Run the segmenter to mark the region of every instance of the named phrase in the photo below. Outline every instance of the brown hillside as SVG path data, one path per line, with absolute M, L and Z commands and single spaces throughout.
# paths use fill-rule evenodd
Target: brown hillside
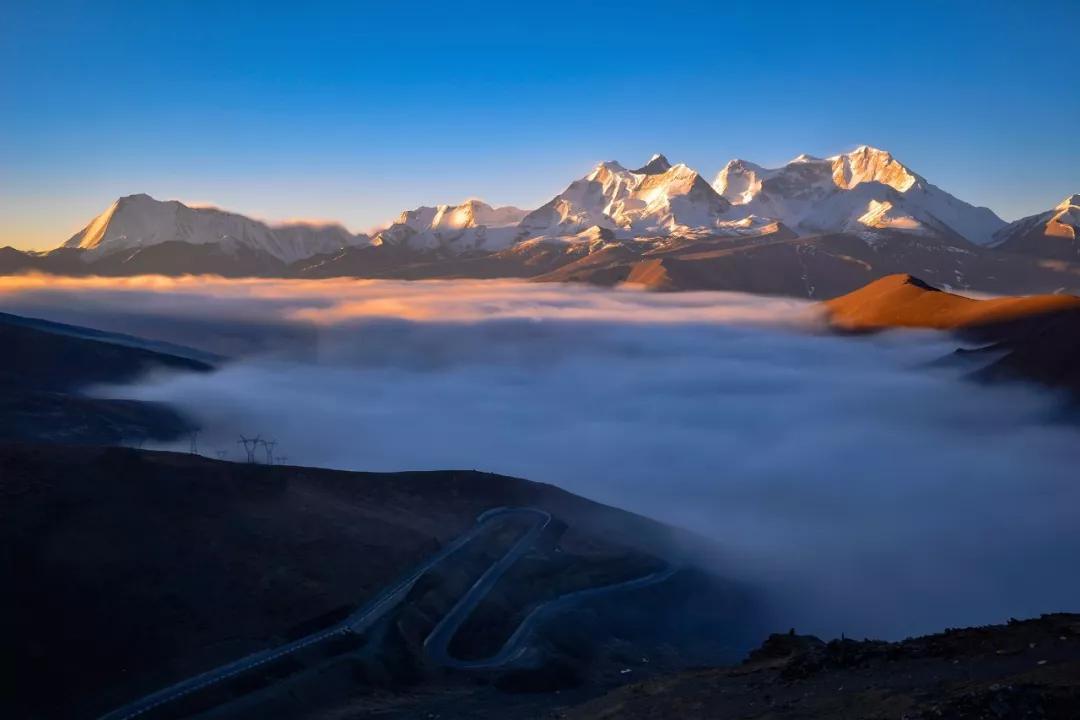
M 900 274 L 882 278 L 846 295 L 824 303 L 834 327 L 843 331 L 864 332 L 896 327 L 950 330 L 984 345 L 978 349 L 957 351 L 975 359 L 985 357 L 988 362 L 974 376 L 982 380 L 1028 379 L 1047 386 L 1067 389 L 1080 401 L 1080 297 L 1069 295 L 1038 295 L 977 300 L 941 291 L 910 275 Z
M 942 291 L 910 275 L 894 274 L 875 281 L 853 292 L 825 302 L 833 326 L 846 330 L 860 331 L 897 327 L 926 328 L 951 330 L 1014 322 L 1023 319 L 1069 311 L 1080 311 L 1080 297 L 1069 295 L 1038 295 L 977 300 Z

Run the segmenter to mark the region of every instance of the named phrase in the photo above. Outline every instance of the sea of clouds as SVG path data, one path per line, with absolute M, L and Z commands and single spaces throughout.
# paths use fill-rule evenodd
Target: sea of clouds
M 171 402 L 203 424 L 200 446 L 208 456 L 221 449 L 237 460 L 237 433 L 273 437 L 289 463 L 369 470 L 475 468 L 550 482 L 576 493 L 689 528 L 720 542 L 729 571 L 766 588 L 786 626 L 827 635 L 892 637 L 1080 607 L 1080 464 L 1080 429 L 1052 421 L 1059 397 L 1025 385 L 985 387 L 964 380 L 965 368 L 934 364 L 957 344 L 937 334 L 900 333 L 854 338 L 827 335 L 815 307 L 799 301 L 726 293 L 669 294 L 497 281 L 415 282 L 167 279 L 71 280 L 29 277 L 0 285 L 0 309 L 191 345 L 233 357 L 213 374 L 162 376 L 108 394 Z

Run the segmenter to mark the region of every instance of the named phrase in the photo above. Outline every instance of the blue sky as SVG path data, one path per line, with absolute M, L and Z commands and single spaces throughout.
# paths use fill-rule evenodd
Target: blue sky
M 988 205 L 1008 220 L 1049 207 L 1080 188 L 1080 82 L 1076 82 L 1075 0 L 1053 2 L 757 3 L 686 2 L 502 3 L 380 3 L 72 2 L 8 0 L 0 12 L 0 245 L 47 247 L 60 243 L 118 196 L 142 191 L 163 199 L 210 203 L 260 217 L 338 219 L 355 231 L 370 228 L 413 206 L 481 197 L 492 203 L 536 207 L 603 158 L 638 164 L 657 151 L 712 176 L 733 156 L 775 166 L 802 152 L 826 156 L 865 143 L 885 148 L 932 182 L 970 202 Z

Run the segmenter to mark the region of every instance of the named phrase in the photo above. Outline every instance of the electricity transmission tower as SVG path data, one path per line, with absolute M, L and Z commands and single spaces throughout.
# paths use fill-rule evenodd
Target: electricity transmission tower
M 190 432 L 190 454 L 198 454 L 198 446 L 197 442 L 199 433 L 198 429 L 194 431 Z
M 256 463 L 255 451 L 257 447 L 262 441 L 258 435 L 253 438 L 248 438 L 242 435 L 241 436 L 237 443 L 243 445 L 247 457 L 246 461 L 252 464 Z
M 277 442 L 275 439 L 274 441 L 260 440 L 263 446 L 266 454 L 266 464 L 271 466 L 274 462 L 273 449 Z

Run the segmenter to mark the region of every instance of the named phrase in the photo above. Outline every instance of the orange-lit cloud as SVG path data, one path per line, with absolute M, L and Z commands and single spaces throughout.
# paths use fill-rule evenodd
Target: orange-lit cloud
M 416 321 L 465 322 L 510 319 L 652 323 L 762 324 L 794 326 L 815 322 L 816 315 L 809 303 L 792 299 L 756 297 L 738 293 L 706 292 L 660 294 L 629 288 L 612 290 L 580 285 L 534 283 L 512 280 L 445 280 L 411 281 L 347 279 L 296 280 L 274 279 L 224 279 L 212 276 L 163 277 L 154 275 L 119 278 L 77 278 L 30 274 L 0 278 L 0 295 L 106 292 L 115 295 L 152 293 L 206 299 L 283 301 L 277 311 L 282 319 L 329 325 L 367 318 L 395 318 Z

